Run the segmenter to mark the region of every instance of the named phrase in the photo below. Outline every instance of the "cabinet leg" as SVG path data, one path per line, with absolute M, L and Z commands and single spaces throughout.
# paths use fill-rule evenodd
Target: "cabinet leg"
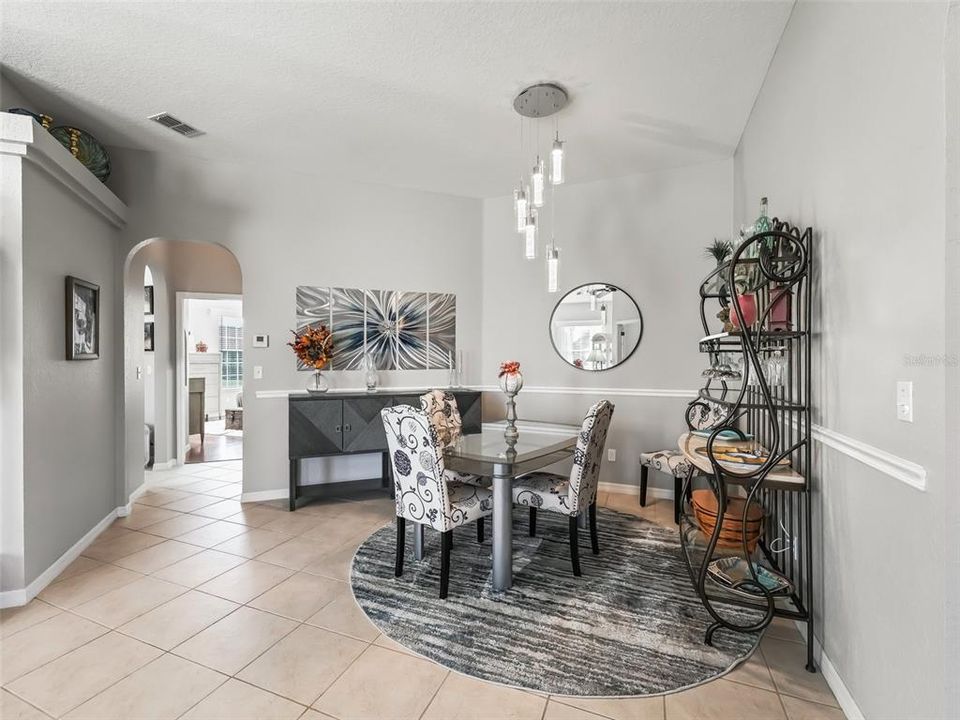
M 291 459 L 289 471 L 289 492 L 288 511 L 296 511 L 297 491 L 299 480 L 299 471 L 300 463 L 299 459 Z

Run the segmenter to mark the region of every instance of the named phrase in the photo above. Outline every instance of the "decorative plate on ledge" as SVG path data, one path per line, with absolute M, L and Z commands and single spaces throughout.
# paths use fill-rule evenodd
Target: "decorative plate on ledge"
M 93 174 L 103 183 L 107 180 L 111 171 L 111 165 L 109 156 L 104 147 L 91 135 L 85 131 L 71 126 L 57 126 L 48 131 L 65 147 Z

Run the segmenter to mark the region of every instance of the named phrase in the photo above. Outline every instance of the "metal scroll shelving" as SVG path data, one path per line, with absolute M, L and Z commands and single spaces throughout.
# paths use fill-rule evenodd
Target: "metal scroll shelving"
M 700 349 L 710 361 L 706 382 L 686 412 L 689 431 L 678 442 L 692 467 L 684 485 L 684 506 L 681 515 L 681 536 L 683 551 L 693 585 L 713 621 L 705 631 L 705 641 L 711 645 L 716 631 L 755 632 L 766 628 L 776 616 L 807 623 L 807 671 L 816 672 L 813 654 L 813 623 L 812 514 L 810 486 L 811 448 L 810 246 L 813 229 L 802 230 L 774 218 L 771 229 L 752 236 L 738 246 L 729 261 L 718 266 L 700 285 L 700 314 L 705 336 L 699 342 Z M 703 533 L 690 498 L 692 486 L 705 482 L 717 502 L 716 521 L 710 533 Z M 748 513 L 762 508 L 762 528 L 758 542 L 750 543 Z M 712 314 L 725 307 L 735 328 L 718 333 Z M 698 434 L 695 416 L 723 418 Z M 738 579 L 732 580 L 718 570 L 733 566 L 742 569 Z M 735 463 L 731 458 L 742 460 L 745 453 L 751 456 L 752 464 Z M 739 528 L 739 540 L 730 541 L 730 528 Z M 742 515 L 732 516 L 731 505 L 742 508 Z

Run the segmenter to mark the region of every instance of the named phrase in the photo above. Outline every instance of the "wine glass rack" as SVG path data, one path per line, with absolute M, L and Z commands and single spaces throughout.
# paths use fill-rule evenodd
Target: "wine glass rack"
M 811 494 L 811 400 L 810 292 L 812 228 L 803 231 L 775 218 L 769 230 L 750 236 L 734 250 L 730 259 L 715 268 L 700 285 L 700 313 L 705 335 L 698 346 L 720 372 L 706 371 L 707 381 L 686 410 L 688 430 L 678 442 L 692 467 L 684 483 L 681 534 L 683 552 L 693 585 L 713 621 L 706 630 L 705 643 L 712 644 L 716 631 L 759 632 L 777 616 L 806 623 L 807 671 L 816 672 L 813 650 L 813 588 Z M 705 481 L 717 504 L 713 528 L 699 523 L 691 495 L 694 482 Z M 758 505 L 763 514 L 759 542 L 748 536 L 748 513 L 755 519 Z M 724 333 L 710 329 L 716 309 L 730 311 Z M 712 414 L 718 419 L 705 432 L 696 420 Z M 717 573 L 732 564 L 740 569 L 738 574 Z M 737 357 L 736 367 L 722 362 L 723 357 Z

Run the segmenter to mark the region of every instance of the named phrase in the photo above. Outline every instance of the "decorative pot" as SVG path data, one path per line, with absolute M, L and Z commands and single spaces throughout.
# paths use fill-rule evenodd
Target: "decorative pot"
M 327 392 L 329 388 L 329 385 L 327 381 L 322 375 L 321 370 L 315 369 L 310 383 L 306 389 L 312 395 L 319 395 Z
M 757 308 L 756 297 L 753 293 L 736 295 L 736 301 L 738 304 L 746 326 L 751 326 L 756 322 L 757 316 Z M 737 330 L 741 329 L 739 323 L 739 318 L 735 310 L 731 310 L 730 315 L 730 322 Z
M 519 370 L 500 375 L 499 380 L 500 387 L 507 397 L 506 404 L 506 417 L 507 427 L 504 433 L 505 439 L 510 443 L 515 443 L 519 436 L 519 434 L 516 424 L 517 416 L 516 411 L 515 398 L 517 394 L 523 386 L 523 377 Z

